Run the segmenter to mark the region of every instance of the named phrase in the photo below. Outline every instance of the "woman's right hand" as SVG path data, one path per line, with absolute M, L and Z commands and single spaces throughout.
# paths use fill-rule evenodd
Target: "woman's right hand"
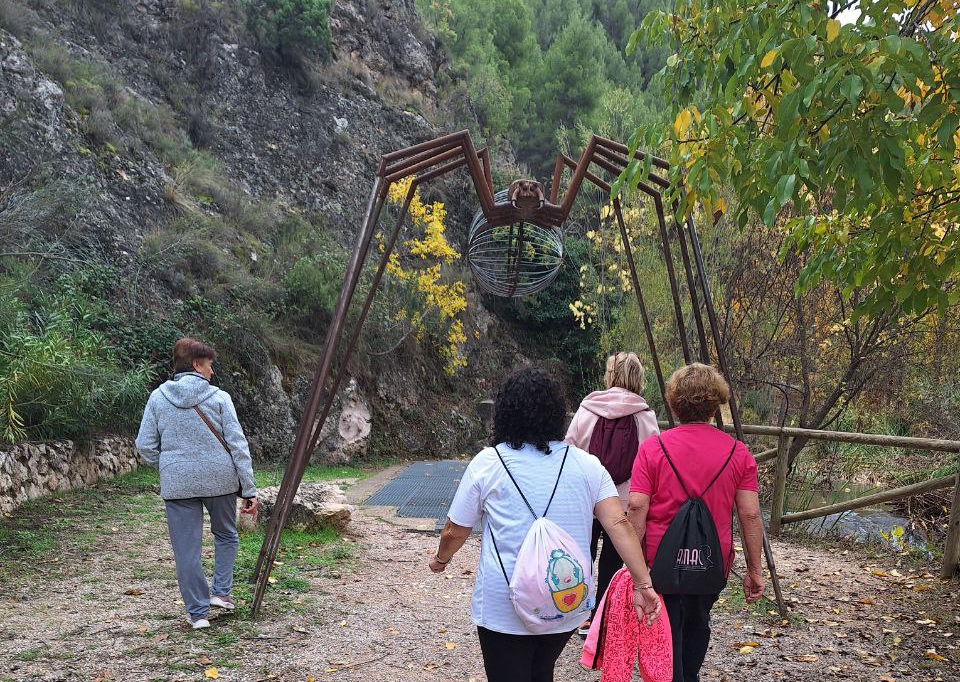
M 758 601 L 763 594 L 764 590 L 764 581 L 762 575 L 759 571 L 748 571 L 743 578 L 743 589 L 746 603 L 753 603 Z
M 638 619 L 642 621 L 646 620 L 648 627 L 657 621 L 661 612 L 661 600 L 659 596 L 652 587 L 634 588 L 634 605 L 637 612 Z

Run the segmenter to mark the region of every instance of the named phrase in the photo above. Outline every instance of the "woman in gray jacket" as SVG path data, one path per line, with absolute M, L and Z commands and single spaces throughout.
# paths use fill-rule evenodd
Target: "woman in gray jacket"
M 244 497 L 243 512 L 256 514 L 257 503 L 251 456 L 230 395 L 210 384 L 216 354 L 213 349 L 193 339 L 181 338 L 174 346 L 173 356 L 174 376 L 150 394 L 136 441 L 136 448 L 147 464 L 159 467 L 162 497 L 165 501 L 169 532 L 175 560 L 179 587 L 192 628 L 209 628 L 208 614 L 211 606 L 232 610 L 235 606 L 230 596 L 239 541 L 236 526 L 236 497 Z M 208 585 L 201 559 L 204 506 L 208 512 L 215 541 L 215 567 L 212 585 Z

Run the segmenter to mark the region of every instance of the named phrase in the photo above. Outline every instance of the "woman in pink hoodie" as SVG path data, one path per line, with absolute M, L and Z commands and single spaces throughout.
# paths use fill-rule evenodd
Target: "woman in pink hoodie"
M 619 493 L 625 512 L 628 506 L 631 471 L 639 446 L 648 437 L 659 433 L 656 415 L 641 395 L 645 385 L 645 369 L 635 353 L 619 352 L 607 359 L 604 381 L 607 390 L 593 392 L 583 399 L 567 431 L 565 441 L 597 456 L 611 475 Z M 623 566 L 623 561 L 599 523 L 594 519 L 591 546 L 591 556 L 596 561 L 598 541 L 603 537 L 598 569 L 596 603 L 600 601 L 615 572 Z M 581 634 L 585 634 L 589 626 L 589 622 L 583 626 Z

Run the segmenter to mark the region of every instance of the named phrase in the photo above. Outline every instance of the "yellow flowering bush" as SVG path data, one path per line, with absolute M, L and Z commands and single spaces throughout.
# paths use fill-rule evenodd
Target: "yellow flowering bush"
M 421 342 L 428 336 L 427 322 L 435 313 L 443 329 L 442 340 L 437 342 L 437 349 L 444 362 L 444 370 L 451 376 L 468 363 L 463 353 L 467 337 L 461 317 L 467 306 L 465 282 L 459 280 L 448 283 L 443 282 L 443 265 L 460 259 L 460 253 L 450 245 L 445 236 L 446 209 L 441 202 L 423 203 L 417 189 L 412 197 L 409 208 L 409 214 L 414 227 L 422 236 L 408 240 L 397 247 L 388 260 L 387 269 L 388 274 L 411 287 L 421 306 L 420 310 L 401 310 L 394 319 L 407 323 Z M 402 207 L 414 178 L 410 177 L 391 185 L 388 191 L 388 202 Z M 381 252 L 384 248 L 382 235 L 378 235 Z

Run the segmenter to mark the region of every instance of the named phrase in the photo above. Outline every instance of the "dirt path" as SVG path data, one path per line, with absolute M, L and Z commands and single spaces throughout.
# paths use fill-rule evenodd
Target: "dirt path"
M 479 543 L 472 538 L 443 575 L 432 575 L 424 565 L 437 540 L 431 534 L 410 531 L 360 511 L 347 542 L 355 558 L 337 566 L 306 566 L 295 581 L 279 581 L 268 594 L 264 617 L 255 624 L 238 616 L 220 617 L 208 632 L 191 632 L 183 622 L 160 503 L 153 495 L 137 499 L 136 514 L 122 506 L 96 517 L 69 517 L 66 530 L 74 539 L 57 552 L 26 567 L 17 578 L 0 583 L 0 680 L 204 680 L 205 672 L 215 666 L 220 680 L 357 681 L 484 680 L 475 632 L 469 618 L 469 604 Z M 960 681 L 960 610 L 957 584 L 946 585 L 929 574 L 895 567 L 896 556 L 879 562 L 850 551 L 776 543 L 775 549 L 786 592 L 794 601 L 789 624 L 758 609 L 747 609 L 735 589 L 729 588 L 714 613 L 714 634 L 702 680 L 777 680 Z M 600 673 L 579 667 L 579 639 L 575 638 L 561 657 L 557 680 L 599 681 Z

